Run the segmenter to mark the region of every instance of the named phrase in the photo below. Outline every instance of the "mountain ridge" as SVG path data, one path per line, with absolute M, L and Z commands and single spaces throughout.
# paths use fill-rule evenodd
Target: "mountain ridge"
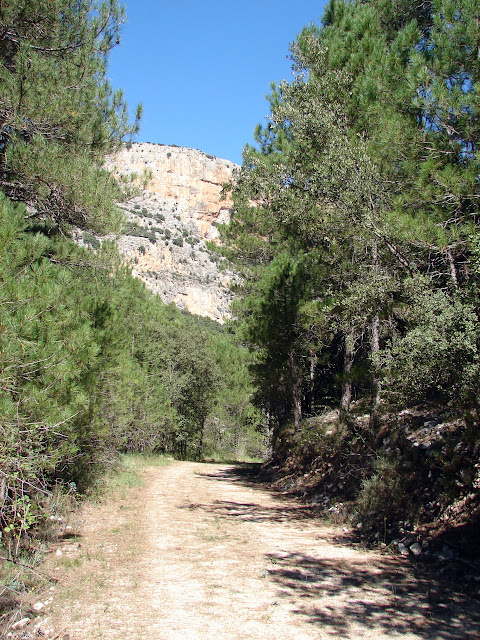
M 127 217 L 127 229 L 118 239 L 119 251 L 131 265 L 133 275 L 139 278 L 166 303 L 174 303 L 181 309 L 223 323 L 229 316 L 229 305 L 232 298 L 230 286 L 236 277 L 233 271 L 229 270 L 222 259 L 208 250 L 207 243 L 218 238 L 217 226 L 229 221 L 232 204 L 231 199 L 222 197 L 222 188 L 238 166 L 228 160 L 220 159 L 199 150 L 158 143 L 133 143 L 108 160 L 107 166 L 119 180 L 134 175 L 141 184 L 137 195 L 129 201 L 120 205 Z

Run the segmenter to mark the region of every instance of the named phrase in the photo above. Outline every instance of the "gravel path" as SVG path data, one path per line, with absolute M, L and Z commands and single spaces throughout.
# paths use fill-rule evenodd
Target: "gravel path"
M 47 614 L 35 623 L 45 634 L 73 640 L 110 639 L 139 640 L 323 640 L 327 638 L 393 640 L 397 638 L 455 640 L 480 637 L 480 619 L 465 603 L 439 594 L 430 584 L 414 578 L 406 562 L 351 547 L 340 529 L 307 517 L 307 510 L 297 502 L 248 483 L 234 466 L 176 462 L 166 467 L 151 467 L 144 473 L 143 486 L 123 491 L 123 495 L 86 508 L 81 540 L 62 544 L 59 554 L 51 554 L 60 580 Z

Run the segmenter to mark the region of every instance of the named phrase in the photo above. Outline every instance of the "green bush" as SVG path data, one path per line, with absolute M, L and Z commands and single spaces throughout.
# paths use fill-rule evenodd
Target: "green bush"
M 133 224 L 128 224 L 125 230 L 125 234 L 135 237 L 139 237 L 148 239 L 153 245 L 156 241 L 156 238 L 154 229 L 147 229 L 139 225 Z
M 427 285 L 426 279 L 411 282 L 412 306 L 408 317 L 409 327 L 403 336 L 394 340 L 384 353 L 384 365 L 387 372 L 385 387 L 391 397 L 399 402 L 418 402 L 424 399 L 432 399 L 446 402 L 461 408 L 475 405 L 480 373 L 480 326 L 475 307 L 455 293 L 451 294 L 446 291 L 433 291 Z
M 373 464 L 373 474 L 368 478 L 364 479 L 356 501 L 356 506 L 360 514 L 365 517 L 369 517 L 375 520 L 389 520 L 401 513 L 405 506 L 407 498 L 405 494 L 405 479 L 400 468 L 398 461 L 389 459 L 385 457 L 378 457 Z

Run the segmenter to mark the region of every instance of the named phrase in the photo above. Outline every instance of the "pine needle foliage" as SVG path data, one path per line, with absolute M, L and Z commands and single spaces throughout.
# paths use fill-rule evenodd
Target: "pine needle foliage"
M 70 224 L 98 231 L 110 230 L 121 222 L 114 201 L 121 196 L 115 182 L 103 167 L 105 155 L 118 149 L 123 140 L 137 130 L 140 109 L 133 124 L 129 122 L 128 113 L 121 91 L 113 91 L 106 77 L 108 53 L 119 41 L 119 28 L 124 19 L 124 11 L 116 1 L 72 0 L 8 0 L 0 6 L 0 81 L 2 88 L 0 99 L 0 186 L 12 200 L 28 203 L 30 218 L 49 219 L 59 226 Z

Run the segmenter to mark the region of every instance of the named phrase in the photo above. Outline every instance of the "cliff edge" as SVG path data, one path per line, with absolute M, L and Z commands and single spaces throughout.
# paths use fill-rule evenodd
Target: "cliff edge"
M 108 162 L 109 167 L 117 177 L 136 175 L 142 186 L 139 194 L 127 204 L 122 204 L 128 221 L 126 232 L 118 241 L 121 252 L 132 265 L 134 275 L 144 281 L 147 287 L 157 294 L 167 303 L 174 302 L 179 308 L 223 322 L 229 315 L 228 309 L 231 298 L 229 287 L 235 276 L 232 272 L 223 268 L 222 260 L 208 251 L 206 241 L 215 239 L 218 235 L 217 225 L 228 221 L 232 204 L 229 199 L 221 200 L 222 185 L 230 179 L 237 165 L 193 149 L 149 143 L 134 143 Z

